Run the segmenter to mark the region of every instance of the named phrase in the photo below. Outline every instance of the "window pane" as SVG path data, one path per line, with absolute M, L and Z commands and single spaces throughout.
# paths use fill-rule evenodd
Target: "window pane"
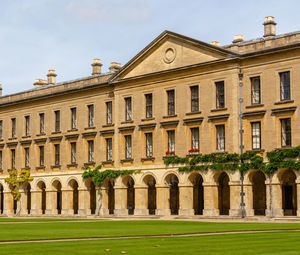
M 252 104 L 260 104 L 260 77 L 254 77 L 252 78 L 251 79 L 252 96 Z
M 112 159 L 112 138 L 108 138 L 106 139 L 107 151 L 107 161 L 111 161 Z
M 125 157 L 128 159 L 132 158 L 132 154 L 131 139 L 131 135 L 127 135 L 126 137 L 125 135 Z
M 125 115 L 126 113 L 125 119 L 126 117 L 126 121 L 128 121 L 132 120 L 132 109 L 131 98 L 125 98 L 126 110 Z
M 261 126 L 260 122 L 253 122 L 252 124 L 251 122 L 252 128 L 252 149 L 260 149 L 261 147 Z
M 199 149 L 199 128 L 191 128 L 192 144 L 192 149 Z
M 90 140 L 89 142 L 88 140 L 88 160 L 89 162 L 93 162 L 94 160 L 94 141 Z
M 146 94 L 146 118 L 151 118 L 152 116 L 152 94 Z
M 93 127 L 94 125 L 94 105 L 89 105 L 88 108 L 88 115 L 89 113 L 88 118 L 89 116 L 88 123 L 88 127 Z
M 29 167 L 29 148 L 25 148 L 25 167 Z
M 108 102 L 106 103 L 107 113 L 107 124 L 112 124 L 112 102 Z
M 71 108 L 71 129 L 76 129 L 77 123 L 77 113 L 76 115 L 77 109 L 75 108 Z
M 192 87 L 191 88 L 191 111 L 194 112 L 199 111 L 199 90 L 198 86 L 194 86 Z
M 220 81 L 222 82 L 218 82 L 214 83 L 216 84 L 216 107 L 219 108 L 223 108 L 225 107 L 224 90 L 224 81 Z
M 291 146 L 291 119 L 289 118 L 285 119 L 281 119 L 281 139 L 282 147 L 289 146 Z
M 218 125 L 216 126 L 217 134 L 217 151 L 223 152 L 224 150 L 225 152 L 225 126 L 223 125 Z
M 175 152 L 175 132 L 174 130 L 170 130 L 169 132 L 168 130 L 168 151 L 176 153 Z
M 281 100 L 289 100 L 290 98 L 290 72 L 284 72 L 280 73 L 280 82 L 281 96 Z
M 76 163 L 76 143 L 74 142 L 72 143 L 71 144 L 71 163 L 74 164 Z
M 55 131 L 58 132 L 60 131 L 60 111 L 55 111 Z
M 44 127 L 44 113 L 40 113 L 39 115 L 40 117 L 40 134 L 43 134 L 45 130 Z
M 173 90 L 169 90 L 168 92 L 167 90 L 168 102 L 168 115 L 175 115 L 175 91 Z
M 144 134 L 146 135 L 146 156 L 148 157 L 152 157 L 152 133 L 148 133 Z

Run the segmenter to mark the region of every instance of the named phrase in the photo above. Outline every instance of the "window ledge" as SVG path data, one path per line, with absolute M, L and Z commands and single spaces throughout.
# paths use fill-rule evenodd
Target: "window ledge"
M 28 166 L 27 167 L 23 167 L 22 170 L 30 170 L 32 168 Z
M 52 164 L 51 169 L 57 168 L 61 168 L 61 165 L 53 165 Z
M 84 166 L 91 166 L 97 164 L 93 161 L 89 162 L 84 163 Z
M 226 151 L 217 151 L 215 152 L 211 153 L 217 155 L 228 154 L 228 152 Z
M 250 150 L 245 151 L 248 152 L 254 152 L 261 153 L 265 151 L 265 149 L 252 149 Z
M 226 107 L 224 108 L 211 109 L 211 112 L 214 112 L 225 111 L 228 109 Z
M 145 157 L 141 158 L 141 162 L 148 161 L 154 161 L 155 159 L 155 157 L 151 156 L 153 157 Z
M 45 170 L 45 166 L 38 166 L 37 165 L 36 170 Z
M 188 157 L 200 156 L 203 154 L 200 152 L 191 152 L 193 153 L 189 153 L 185 156 Z
M 274 150 L 279 150 L 292 149 L 295 147 L 291 146 L 284 146 L 282 147 L 277 148 Z
M 41 133 L 39 134 L 35 135 L 37 136 L 45 136 L 47 134 L 45 133 Z
M 106 161 L 102 161 L 102 164 L 107 165 L 109 164 L 112 165 L 114 164 L 114 161 L 112 160 L 108 160 Z
M 8 140 L 14 140 L 18 138 L 16 137 L 12 137 L 8 138 Z
M 125 120 L 127 121 L 122 121 L 121 124 L 126 124 L 135 122 L 132 120 Z
M 142 121 L 148 121 L 155 120 L 155 117 L 148 117 L 150 118 L 144 118 L 140 120 Z
M 192 112 L 187 112 L 186 115 L 193 115 L 199 114 L 203 113 L 200 111 L 194 111 Z
M 16 168 L 12 168 L 8 169 L 8 172 L 14 170 L 16 170 Z
M 61 134 L 63 132 L 61 131 L 55 131 L 50 134 Z
M 109 127 L 113 127 L 115 125 L 112 123 L 111 124 L 107 124 L 101 126 L 104 128 Z
M 71 164 L 67 164 L 68 169 L 70 167 L 77 167 L 79 165 L 76 163 L 69 163 Z
M 27 136 L 22 136 L 22 139 L 26 138 L 30 138 L 32 136 L 30 135 L 25 135 Z
M 174 158 L 178 156 L 175 154 L 173 155 L 167 155 L 163 156 L 163 160 L 169 158 Z
M 72 128 L 74 129 L 67 130 L 67 132 L 74 132 L 79 130 L 76 128 Z
M 294 100 L 283 100 L 281 101 L 275 102 L 274 105 L 286 104 L 290 103 L 294 103 Z
M 251 108 L 262 107 L 265 105 L 263 104 L 251 104 L 253 105 L 249 105 L 244 108 Z
M 135 160 L 132 158 L 129 158 L 125 159 L 121 159 L 120 162 L 123 163 L 129 162 L 133 162 Z
M 174 115 L 168 115 L 162 117 L 164 118 L 172 118 L 177 117 L 177 114 L 172 114 Z
M 89 130 L 96 129 L 96 127 L 94 126 L 90 126 L 92 127 L 85 127 L 84 130 Z

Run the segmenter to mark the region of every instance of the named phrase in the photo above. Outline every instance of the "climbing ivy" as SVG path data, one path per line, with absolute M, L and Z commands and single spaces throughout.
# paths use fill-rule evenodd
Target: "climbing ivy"
M 100 187 L 103 183 L 105 179 L 114 179 L 120 176 L 135 174 L 141 172 L 138 170 L 112 170 L 108 169 L 103 171 L 100 171 L 102 167 L 102 165 L 99 165 L 93 169 L 92 170 L 89 166 L 85 166 L 82 168 L 84 171 L 82 175 L 83 179 L 91 178 L 94 183 L 98 186 Z
M 30 171 L 26 169 L 22 169 L 18 175 L 18 171 L 15 169 L 8 171 L 9 175 L 10 176 L 4 179 L 7 184 L 8 182 L 10 188 L 13 195 L 14 200 L 19 200 L 21 193 L 19 192 L 19 188 L 23 183 L 28 182 L 33 180 L 33 177 L 30 176 Z
M 178 168 L 179 172 L 203 171 L 210 169 L 219 171 L 226 170 L 237 170 L 245 172 L 250 169 L 259 169 L 263 171 L 268 174 L 272 174 L 280 168 L 285 168 L 295 170 L 300 170 L 300 162 L 297 160 L 300 156 L 300 146 L 294 148 L 282 149 L 278 149 L 271 151 L 266 154 L 268 162 L 264 162 L 264 158 L 253 151 L 240 154 L 233 153 L 231 154 L 215 154 L 215 153 L 196 156 L 190 157 L 167 157 L 164 161 L 165 165 L 178 164 L 185 164 L 185 166 Z

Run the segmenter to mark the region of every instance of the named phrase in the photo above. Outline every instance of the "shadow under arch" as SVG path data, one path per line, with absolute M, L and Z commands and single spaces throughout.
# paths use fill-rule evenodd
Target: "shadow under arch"
M 168 184 L 169 188 L 169 206 L 171 213 L 171 215 L 178 215 L 179 209 L 179 188 L 178 186 L 179 182 L 178 178 L 175 174 L 171 173 L 165 177 L 165 182 Z
M 38 182 L 36 186 L 37 186 L 37 189 L 40 193 L 41 191 L 41 202 L 40 207 L 42 214 L 45 214 L 46 210 L 46 187 L 45 182 L 41 180 L 41 181 Z
M 225 172 L 223 172 L 219 175 L 218 180 L 218 202 L 220 215 L 229 215 L 230 205 L 230 194 L 229 177 L 227 173 Z
M 79 186 L 77 180 L 73 179 L 69 180 L 68 184 L 72 189 L 72 206 L 73 212 L 74 214 L 78 214 L 79 202 L 79 195 L 78 188 Z
M 191 173 L 189 177 L 189 181 L 192 183 L 193 187 L 193 204 L 194 214 L 197 215 L 203 215 L 204 203 L 204 196 L 203 179 L 202 175 L 198 173 Z
M 293 170 L 285 170 L 282 174 L 280 179 L 282 191 L 282 208 L 285 216 L 296 216 L 297 214 L 297 197 L 296 176 Z
M 155 215 L 156 209 L 156 180 L 154 176 L 150 174 L 148 174 L 143 178 L 143 182 L 147 185 L 147 205 L 149 213 L 149 215 Z
M 127 203 L 128 215 L 132 215 L 134 214 L 135 204 L 135 190 L 134 188 L 135 182 L 132 176 L 125 176 L 123 179 L 123 183 L 127 188 Z

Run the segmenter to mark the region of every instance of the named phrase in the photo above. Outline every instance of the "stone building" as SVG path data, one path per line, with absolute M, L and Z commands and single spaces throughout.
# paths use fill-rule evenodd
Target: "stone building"
M 220 215 L 241 216 L 240 195 L 241 187 L 239 171 L 201 171 L 189 173 L 179 173 L 176 165 L 165 166 L 164 157 L 177 155 L 181 157 L 189 156 L 189 149 L 195 149 L 192 154 L 229 153 L 239 153 L 239 73 L 243 74 L 243 117 L 245 151 L 255 151 L 265 156 L 267 151 L 300 145 L 300 119 L 298 107 L 300 100 L 300 32 L 276 35 L 274 17 L 265 18 L 263 38 L 245 41 L 243 35 L 236 35 L 231 45 L 220 46 L 218 42 L 206 43 L 166 30 L 122 67 L 119 63 L 111 63 L 110 73 L 102 73 L 100 59 L 94 59 L 91 76 L 57 84 L 55 70 L 49 70 L 47 80 L 37 79 L 32 90 L 0 97 L 0 214 L 13 215 L 17 208 L 5 179 L 10 169 L 30 169 L 34 180 L 21 188 L 22 202 L 21 215 L 95 215 L 96 203 L 102 202 L 101 215 L 166 215 L 170 214 L 216 216 Z M 262 215 L 271 216 L 300 215 L 300 176 L 298 172 L 286 169 L 280 169 L 272 175 L 266 175 L 261 170 L 250 170 L 245 173 L 245 207 L 247 216 Z M 91 168 L 103 164 L 103 169 L 141 169 L 141 173 L 106 181 L 101 188 L 104 199 L 98 201 L 97 188 L 92 181 L 82 179 L 83 166 L 88 164 Z

